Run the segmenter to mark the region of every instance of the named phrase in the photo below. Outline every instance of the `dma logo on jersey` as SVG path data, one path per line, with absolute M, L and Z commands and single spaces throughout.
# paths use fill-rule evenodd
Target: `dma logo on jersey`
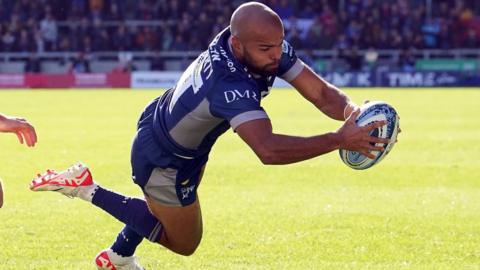
M 242 99 L 252 99 L 258 102 L 259 101 L 257 95 L 254 91 L 246 89 L 247 90 L 228 90 L 224 92 L 225 99 L 227 103 L 229 103 Z

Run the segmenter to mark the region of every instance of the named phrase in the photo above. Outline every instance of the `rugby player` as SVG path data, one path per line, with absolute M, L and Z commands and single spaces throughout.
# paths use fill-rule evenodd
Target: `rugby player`
M 187 256 L 193 254 L 202 239 L 202 216 L 197 192 L 211 148 L 219 136 L 231 128 L 255 153 L 264 164 L 288 164 L 316 157 L 340 148 L 357 151 L 372 158 L 370 151 L 382 151 L 383 147 L 375 146 L 375 143 L 388 143 L 388 140 L 369 136 L 370 131 L 386 123 L 381 121 L 365 127 L 358 127 L 354 121 L 359 113 L 358 107 L 340 90 L 317 75 L 297 57 L 294 50 L 284 39 L 284 28 L 278 15 L 267 6 L 256 2 L 249 2 L 238 7 L 231 16 L 230 26 L 217 35 L 205 51 L 186 69 L 176 85 L 147 105 L 138 122 L 138 129 L 131 150 L 132 179 L 142 189 L 145 199 L 127 197 L 106 189 L 94 182 L 91 173 L 85 165 L 77 164 L 62 172 L 49 171 L 33 180 L 30 188 L 35 191 L 54 190 L 70 197 L 78 197 L 90 202 L 104 210 L 125 224 L 112 246 L 98 254 L 94 261 L 99 269 L 142 269 L 134 255 L 135 249 L 144 238 L 160 244 L 176 253 Z M 276 76 L 286 80 L 304 97 L 329 117 L 345 122 L 338 130 L 312 137 L 291 136 L 274 133 L 267 113 L 261 106 L 261 100 L 268 95 Z

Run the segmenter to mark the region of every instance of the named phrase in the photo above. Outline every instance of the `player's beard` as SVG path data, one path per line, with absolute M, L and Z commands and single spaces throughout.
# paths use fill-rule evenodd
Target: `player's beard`
M 264 76 L 273 76 L 277 75 L 278 69 L 278 63 L 273 62 L 265 65 L 261 67 L 256 66 L 250 63 L 254 63 L 254 61 L 250 54 L 246 50 L 244 53 L 245 64 L 249 70 L 253 73 Z

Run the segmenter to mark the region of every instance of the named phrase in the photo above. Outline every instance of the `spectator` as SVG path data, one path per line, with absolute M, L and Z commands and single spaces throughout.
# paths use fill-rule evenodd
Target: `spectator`
M 155 31 L 153 31 L 151 27 L 147 26 L 144 26 L 141 31 L 138 31 L 137 36 L 137 46 L 140 50 L 149 51 L 150 51 L 156 48 L 157 40 L 156 36 Z
M 166 51 L 170 48 L 172 43 L 173 43 L 173 35 L 169 27 L 164 27 L 163 36 L 161 43 L 161 47 L 160 45 L 161 50 Z
M 114 34 L 113 39 L 113 49 L 121 51 L 125 50 L 129 50 L 133 47 L 132 46 L 131 40 L 129 35 L 127 32 L 125 25 L 121 24 L 118 28 L 116 33 Z
M 16 51 L 23 52 L 30 52 L 34 51 L 34 47 L 30 37 L 27 30 L 23 29 L 22 31 L 21 29 L 20 35 L 17 46 Z
M 287 0 L 280 0 L 278 4 L 274 4 L 272 7 L 273 10 L 279 15 L 282 20 L 287 19 L 289 19 L 293 14 L 293 8 L 291 4 L 289 4 Z
M 443 23 L 441 26 L 440 32 L 438 38 L 438 44 L 440 49 L 448 49 L 452 48 L 452 44 L 453 42 L 451 34 L 451 30 L 449 30 L 449 27 L 447 23 Z
M 415 70 L 416 59 L 411 48 L 405 50 L 403 50 L 398 60 L 398 65 L 401 70 L 407 72 L 411 72 Z
M 90 11 L 91 19 L 94 20 L 100 20 L 102 19 L 102 15 L 101 12 L 103 8 L 103 0 L 89 0 Z
M 188 42 L 188 50 L 191 51 L 197 51 L 203 49 L 202 44 L 197 37 L 198 36 L 193 36 L 190 38 L 190 42 Z
M 57 50 L 56 49 L 56 44 L 58 32 L 56 22 L 55 22 L 51 13 L 47 13 L 45 19 L 42 20 L 40 24 L 40 30 L 42 34 L 43 39 L 45 43 L 45 49 L 49 51 Z
M 80 47 L 80 51 L 84 53 L 89 53 L 93 52 L 92 42 L 90 36 L 85 36 L 83 39 L 82 43 Z
M 187 44 L 185 43 L 183 38 L 182 35 L 178 34 L 177 34 L 174 41 L 171 45 L 171 46 L 170 50 L 177 51 L 184 51 L 188 49 Z
M 155 52 L 154 56 L 151 61 L 151 69 L 157 71 L 163 71 L 165 68 L 164 64 L 164 60 L 163 58 L 158 51 L 156 52 Z
M 152 8 L 152 7 L 147 4 L 146 0 L 139 0 L 137 4 L 137 13 L 136 18 L 140 20 L 152 20 L 154 17 L 154 11 Z
M 334 45 L 334 49 L 338 50 L 339 51 L 343 51 L 349 48 L 349 44 L 347 40 L 345 35 L 341 34 L 338 39 Z
M 302 19 L 312 19 L 314 18 L 316 14 L 311 4 L 307 5 L 306 5 L 300 10 L 299 15 L 298 17 Z
M 364 59 L 365 64 L 365 68 L 368 70 L 372 70 L 376 68 L 379 55 L 377 51 L 372 47 L 369 47 L 365 54 Z
M 62 37 L 59 43 L 59 50 L 62 51 L 69 52 L 73 50 L 69 37 L 63 36 L 65 37 Z
M 137 70 L 137 68 L 133 63 L 132 61 L 129 61 L 125 63 L 123 68 L 123 72 L 128 73 L 132 72 Z
M 209 32 L 212 27 L 212 23 L 210 19 L 205 11 L 202 11 L 199 16 L 199 20 L 196 24 L 196 30 L 194 34 L 198 37 L 200 43 L 203 44 L 208 44 L 209 40 L 209 35 L 205 35 L 205 33 L 209 33 Z
M 345 50 L 341 56 L 347 63 L 349 67 L 349 71 L 351 71 L 356 72 L 361 71 L 363 62 L 362 56 L 359 53 L 357 48 L 353 46 L 353 48 Z
M 90 63 L 89 61 L 83 52 L 81 52 L 77 54 L 77 56 L 72 60 L 71 67 L 71 72 L 74 73 L 89 73 L 91 72 L 90 67 Z
M 108 14 L 106 18 L 107 20 L 112 21 L 122 21 L 124 18 L 122 13 L 119 9 L 118 5 L 116 3 L 112 2 L 110 6 L 110 9 Z
M 214 33 L 218 32 L 228 25 L 228 19 L 233 9 L 245 0 L 206 0 L 201 1 L 189 0 L 73 0 L 69 1 L 33 0 L 0 0 L 0 52 L 87 51 L 109 51 L 136 50 L 143 51 L 162 50 L 197 50 L 210 42 Z M 343 51 L 355 47 L 364 50 L 371 48 L 376 49 L 433 49 L 478 48 L 480 31 L 478 29 L 480 2 L 455 0 L 432 1 L 431 13 L 427 13 L 427 7 L 424 1 L 416 0 L 392 0 L 388 1 L 368 0 L 321 1 L 309 0 L 265 0 L 284 20 L 286 28 L 285 38 L 299 50 L 315 50 L 334 49 Z M 138 24 L 120 23 L 127 19 L 145 21 Z
M 114 72 L 119 72 L 124 73 L 131 72 L 137 70 L 137 68 L 133 63 L 133 56 L 131 53 L 125 52 L 123 52 L 118 54 L 118 58 L 119 62 L 118 66 L 114 69 Z
M 438 46 L 438 36 L 440 33 L 440 25 L 438 20 L 430 19 L 428 19 L 422 26 L 422 32 L 424 36 L 425 47 L 430 48 L 437 48 Z
M 298 30 L 295 28 L 293 28 L 293 29 L 289 31 L 288 35 L 286 38 L 291 45 L 295 48 L 303 48 L 303 42 L 299 35 Z
M 480 48 L 480 45 L 479 38 L 476 31 L 473 29 L 469 29 L 467 33 L 467 36 L 464 43 L 465 44 L 465 48 L 476 48 L 476 49 Z
M 11 29 L 8 29 L 2 37 L 2 43 L 3 51 L 8 52 L 10 52 L 14 50 L 16 38 Z
M 39 73 L 41 70 L 40 66 L 40 62 L 36 55 L 32 54 L 28 59 L 25 64 L 24 71 L 26 73 Z
M 306 64 L 310 67 L 314 68 L 315 66 L 315 62 L 312 51 L 310 50 L 305 50 L 304 52 L 299 54 L 300 59 Z
M 40 30 L 35 30 L 34 35 L 36 50 L 37 53 L 43 53 L 45 50 L 45 43 L 41 33 Z
M 75 28 L 73 37 L 74 43 L 74 47 L 76 50 L 80 50 L 81 44 L 85 37 L 90 35 L 92 32 L 92 27 L 87 17 L 83 17 L 80 22 Z

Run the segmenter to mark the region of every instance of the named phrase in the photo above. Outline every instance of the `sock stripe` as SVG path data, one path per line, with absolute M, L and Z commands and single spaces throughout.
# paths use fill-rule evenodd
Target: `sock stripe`
M 158 234 L 159 226 L 161 226 L 160 222 L 157 222 L 157 223 L 154 228 L 150 234 L 148 238 L 148 240 L 154 242 L 155 239 L 157 234 Z
M 163 227 L 161 223 L 159 222 L 158 221 L 156 225 L 150 234 L 148 238 L 148 240 L 152 242 L 156 242 L 158 237 L 161 232 Z

